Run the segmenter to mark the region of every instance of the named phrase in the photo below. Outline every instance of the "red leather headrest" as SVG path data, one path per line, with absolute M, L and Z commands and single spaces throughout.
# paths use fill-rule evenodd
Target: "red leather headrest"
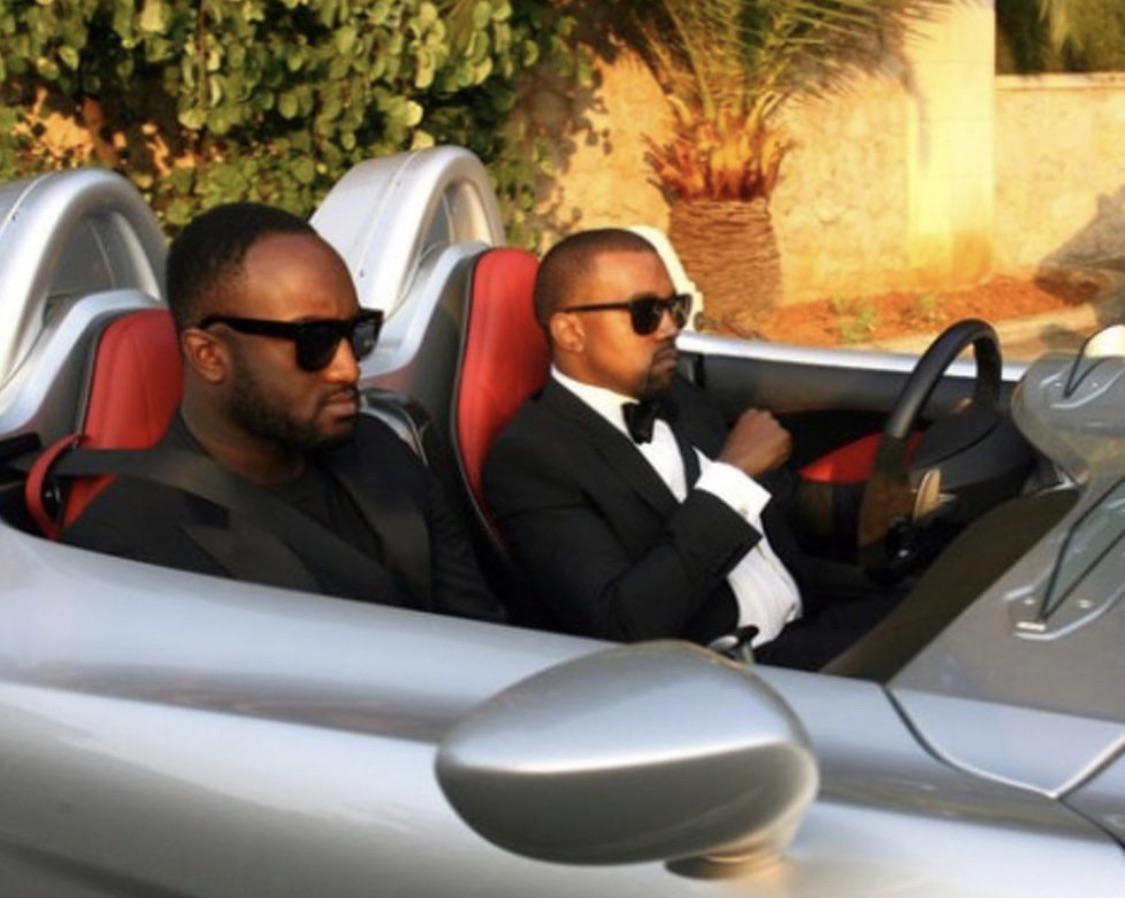
M 545 386 L 549 369 L 549 354 L 546 339 L 534 316 L 532 296 L 539 261 L 529 252 L 509 247 L 488 250 L 476 261 L 455 404 L 454 436 L 463 474 L 480 508 L 484 508 L 481 487 L 482 464 L 494 439 L 526 399 Z
M 130 313 L 113 321 L 103 332 L 99 341 L 92 370 L 85 416 L 81 429 L 83 447 L 90 448 L 140 449 L 151 447 L 163 436 L 180 401 L 182 390 L 182 361 L 170 313 L 160 308 Z M 86 506 L 113 478 L 101 477 L 76 480 L 71 486 L 62 522 L 64 527 L 72 523 Z

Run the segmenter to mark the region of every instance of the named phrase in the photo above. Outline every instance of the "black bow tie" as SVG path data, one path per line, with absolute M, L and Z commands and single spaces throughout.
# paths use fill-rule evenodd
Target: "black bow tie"
M 654 425 L 657 418 L 663 418 L 667 420 L 673 420 L 675 416 L 675 405 L 668 399 L 645 399 L 638 402 L 627 402 L 622 404 L 622 411 L 627 430 L 634 443 L 641 444 L 651 442 Z

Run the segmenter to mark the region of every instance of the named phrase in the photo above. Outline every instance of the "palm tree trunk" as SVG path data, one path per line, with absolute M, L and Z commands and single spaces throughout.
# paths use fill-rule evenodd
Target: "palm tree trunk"
M 676 200 L 670 207 L 670 238 L 687 272 L 703 294 L 706 316 L 719 331 L 752 338 L 775 310 L 783 295 L 780 255 L 766 200 L 759 198 L 750 202 L 718 200 Z

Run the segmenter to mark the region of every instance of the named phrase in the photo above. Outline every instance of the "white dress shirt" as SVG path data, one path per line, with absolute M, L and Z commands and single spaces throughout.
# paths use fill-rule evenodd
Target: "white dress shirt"
M 751 644 L 755 647 L 775 639 L 785 625 L 801 615 L 801 601 L 796 583 L 769 543 L 761 522 L 761 514 L 771 498 L 769 492 L 742 471 L 731 465 L 709 459 L 696 448 L 701 474 L 694 487 L 710 493 L 725 503 L 761 534 L 761 538 L 726 577 L 739 605 L 739 626 L 755 625 L 760 631 Z M 658 418 L 654 424 L 652 442 L 633 445 L 655 470 L 678 501 L 683 502 L 687 495 L 686 475 L 678 444 L 668 423 Z M 625 423 L 622 404 L 637 401 L 608 389 L 576 381 L 552 366 L 551 376 L 632 441 Z

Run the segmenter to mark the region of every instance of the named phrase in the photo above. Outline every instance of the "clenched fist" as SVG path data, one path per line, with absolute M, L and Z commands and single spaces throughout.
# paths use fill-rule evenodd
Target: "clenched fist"
M 741 415 L 732 429 L 719 455 L 719 461 L 733 465 L 752 477 L 777 468 L 787 460 L 791 451 L 791 436 L 767 410 L 747 409 Z

